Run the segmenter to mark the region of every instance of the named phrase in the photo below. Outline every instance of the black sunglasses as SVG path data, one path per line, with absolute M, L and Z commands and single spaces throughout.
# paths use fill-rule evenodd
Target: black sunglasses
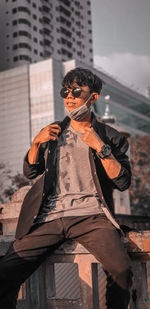
M 70 89 L 63 87 L 60 92 L 60 94 L 62 98 L 66 98 L 70 92 L 71 92 L 74 97 L 76 98 L 80 97 L 81 93 L 83 90 L 79 87 L 75 87 L 71 89 Z

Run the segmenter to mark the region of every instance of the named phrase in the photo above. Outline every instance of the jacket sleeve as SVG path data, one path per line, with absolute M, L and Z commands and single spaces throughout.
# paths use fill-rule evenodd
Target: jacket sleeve
M 26 155 L 25 155 L 23 167 L 23 173 L 27 179 L 33 179 L 40 175 L 44 172 L 45 168 L 45 161 L 44 154 L 47 147 L 48 143 L 43 143 L 42 145 L 41 143 L 38 153 L 37 163 L 33 164 L 30 164 L 28 160 L 28 151 Z
M 111 143 L 112 153 L 116 159 L 121 165 L 121 169 L 119 175 L 116 177 L 112 179 L 111 179 L 113 183 L 113 188 L 115 188 L 121 191 L 128 189 L 131 183 L 131 169 L 129 159 L 126 153 L 129 147 L 129 145 L 127 139 L 122 134 L 117 131 L 113 129 L 112 131 L 113 133 L 111 137 Z

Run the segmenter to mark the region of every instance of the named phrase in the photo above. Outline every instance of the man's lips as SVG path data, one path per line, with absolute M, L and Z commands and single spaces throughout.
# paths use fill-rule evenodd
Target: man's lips
M 68 102 L 67 105 L 68 106 L 74 106 L 76 104 L 72 102 Z
M 69 108 L 75 108 L 75 106 L 76 104 L 71 102 L 67 102 L 69 103 L 66 103 L 66 107 Z

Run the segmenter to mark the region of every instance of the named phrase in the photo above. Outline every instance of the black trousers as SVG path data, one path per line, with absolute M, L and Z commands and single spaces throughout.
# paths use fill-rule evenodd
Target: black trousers
M 0 261 L 0 308 L 11 309 L 15 309 L 16 307 L 17 297 L 20 286 L 56 248 L 66 240 L 69 239 L 73 239 L 79 242 L 101 262 L 108 278 L 106 297 L 107 307 L 109 309 L 127 309 L 130 297 L 130 290 L 132 279 L 132 273 L 129 258 L 121 242 L 119 233 L 107 218 L 102 214 L 95 214 L 97 215 L 73 217 L 66 217 L 58 219 L 32 227 L 29 233 L 20 240 L 16 240 L 12 245 L 5 256 Z

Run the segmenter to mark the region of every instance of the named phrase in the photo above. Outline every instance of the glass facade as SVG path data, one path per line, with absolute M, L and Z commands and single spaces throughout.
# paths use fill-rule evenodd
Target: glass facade
M 150 100 L 143 96 L 133 91 L 131 92 L 130 90 L 123 86 L 119 87 L 119 85 L 116 81 L 116 86 L 112 86 L 109 82 L 104 82 L 103 88 L 99 100 L 95 104 L 95 112 L 101 116 L 103 115 L 106 107 L 106 104 L 109 103 L 111 113 L 115 115 L 119 125 L 122 125 L 130 128 L 132 134 L 150 134 Z
M 48 63 L 45 61 L 32 65 L 30 65 L 30 97 L 31 119 L 31 134 L 32 140 L 38 132 L 44 127 L 54 121 L 54 102 L 53 81 L 53 65 L 52 60 L 49 60 Z

